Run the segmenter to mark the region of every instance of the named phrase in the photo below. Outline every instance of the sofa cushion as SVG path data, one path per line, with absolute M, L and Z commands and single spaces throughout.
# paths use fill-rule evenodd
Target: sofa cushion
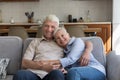
M 21 58 L 22 50 L 22 39 L 18 37 L 12 36 L 3 36 L 5 37 L 0 37 L 0 58 L 4 58 L 3 57 L 11 59 L 10 60 L 10 62 L 7 69 L 9 75 L 10 74 L 15 74 L 16 73 L 18 69 L 20 69 L 21 64 L 21 60 L 22 56 Z
M 6 79 L 3 80 L 13 80 L 13 75 L 8 75 L 7 74 Z
M 28 38 L 24 41 L 23 48 L 23 54 L 24 54 L 26 50 L 30 43 L 34 38 Z

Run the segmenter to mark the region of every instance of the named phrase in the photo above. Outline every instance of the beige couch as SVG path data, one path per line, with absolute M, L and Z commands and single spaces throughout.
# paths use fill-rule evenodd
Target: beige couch
M 21 38 L 13 36 L 7 36 L 3 37 L 0 37 L 0 58 L 4 57 L 5 58 L 10 58 L 10 62 L 7 68 L 7 73 L 8 71 L 7 78 L 4 80 L 12 80 L 13 75 L 18 71 L 16 70 L 20 70 L 21 68 L 21 61 L 23 54 L 25 51 L 27 47 L 33 38 L 29 38 L 27 39 L 23 42 Z M 102 63 L 100 64 L 103 64 L 106 68 L 107 80 L 120 80 L 120 60 L 119 58 L 120 56 L 115 55 L 115 52 L 113 51 L 111 52 L 106 56 L 104 52 L 103 45 L 101 38 L 97 37 L 82 37 L 83 40 L 89 40 L 93 43 L 93 47 L 94 47 L 92 52 L 96 59 Z

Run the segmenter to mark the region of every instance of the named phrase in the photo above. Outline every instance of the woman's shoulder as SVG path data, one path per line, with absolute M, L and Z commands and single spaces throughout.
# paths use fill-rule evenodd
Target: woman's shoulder
M 75 41 L 78 42 L 82 42 L 84 41 L 80 38 L 75 38 Z
M 76 46 L 78 48 L 79 48 L 83 49 L 85 45 L 84 41 L 80 38 L 74 38 L 74 40 L 72 44 L 74 48 Z
M 71 37 L 74 39 L 74 44 L 80 44 L 85 42 L 80 38 Z

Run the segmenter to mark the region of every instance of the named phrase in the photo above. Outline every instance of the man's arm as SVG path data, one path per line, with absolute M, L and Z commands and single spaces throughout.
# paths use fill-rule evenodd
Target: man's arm
M 85 46 L 86 46 L 85 50 L 79 60 L 80 61 L 80 65 L 83 66 L 84 66 L 88 65 L 90 58 L 90 54 L 93 49 L 93 44 L 89 41 L 85 41 Z
M 26 50 L 26 51 L 23 57 L 22 63 L 22 67 L 26 69 L 30 69 L 43 70 L 48 71 L 52 70 L 52 66 L 49 62 L 45 61 L 46 62 L 42 61 L 35 61 L 33 60 L 35 53 L 36 47 L 39 43 L 39 40 L 37 39 L 35 39 L 32 41 L 31 42 Z
M 29 69 L 43 70 L 47 71 L 48 72 L 49 72 L 54 69 L 52 64 L 48 61 L 35 61 L 24 59 L 22 61 L 22 68 Z
M 36 61 L 35 61 L 24 59 L 22 61 L 22 68 L 29 69 L 42 69 L 42 63 L 39 61 L 40 62 Z

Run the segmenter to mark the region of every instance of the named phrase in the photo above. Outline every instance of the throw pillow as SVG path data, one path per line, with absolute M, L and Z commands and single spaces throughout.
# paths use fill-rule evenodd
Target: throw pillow
M 0 79 L 2 79 L 6 78 L 7 70 L 6 72 L 7 65 L 8 67 L 9 59 L 7 58 L 0 58 Z

